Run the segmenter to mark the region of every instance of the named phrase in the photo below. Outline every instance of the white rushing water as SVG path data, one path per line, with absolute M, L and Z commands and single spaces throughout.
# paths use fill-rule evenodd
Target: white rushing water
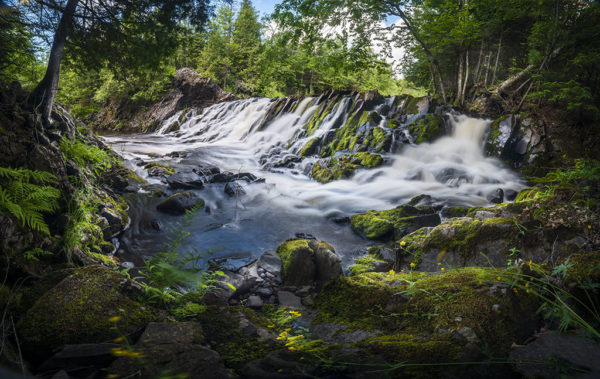
M 177 132 L 164 133 L 181 115 L 177 114 L 165 122 L 156 134 L 144 135 L 105 137 L 114 149 L 132 162 L 136 158 L 164 161 L 177 168 L 194 167 L 204 163 L 234 172 L 249 172 L 267 181 L 263 184 L 245 185 L 246 195 L 227 203 L 221 189 L 207 188 L 199 192 L 211 209 L 213 220 L 221 229 L 228 228 L 229 233 L 215 233 L 213 242 L 205 226 L 197 230 L 205 233 L 203 241 L 215 245 L 223 243 L 236 246 L 232 251 L 248 245 L 248 241 L 239 244 L 232 239 L 241 238 L 261 240 L 261 233 L 269 235 L 255 245 L 250 244 L 250 249 L 273 248 L 296 232 L 314 233 L 316 237 L 331 240 L 339 237 L 338 246 L 349 247 L 358 243 L 357 237 L 348 238 L 348 230 L 343 231 L 345 238 L 334 236 L 343 232 L 327 218 L 346 216 L 372 209 L 388 209 L 424 193 L 449 205 L 488 206 L 486 195 L 499 188 L 518 191 L 524 186 L 517 175 L 496 159 L 485 156 L 482 148 L 489 121 L 462 116 L 450 116 L 453 129 L 452 134 L 430 143 L 405 146 L 397 153 L 385 155 L 387 165 L 374 169 L 357 171 L 353 177 L 321 185 L 304 174 L 301 167 L 314 162 L 316 158 L 307 158 L 295 169 L 267 170 L 258 162 L 268 154 L 278 149 L 296 154 L 310 138 L 325 135 L 335 126 L 343 125 L 348 117 L 349 98 L 339 101 L 311 137 L 297 138 L 316 111 L 315 98 L 305 98 L 293 111 L 279 116 L 264 126 L 262 122 L 273 100 L 258 98 L 218 104 L 198 112 L 191 110 Z M 144 170 L 132 164 L 137 173 L 155 183 L 160 183 L 160 178 L 148 178 Z M 175 151 L 190 153 L 184 158 L 170 158 L 164 156 Z M 242 220 L 251 224 L 246 231 Z

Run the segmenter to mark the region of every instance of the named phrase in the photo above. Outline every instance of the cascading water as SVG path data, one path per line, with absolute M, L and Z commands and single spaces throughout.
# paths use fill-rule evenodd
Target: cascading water
M 147 172 L 136 164 L 141 160 L 167 163 L 181 173 L 205 165 L 213 165 L 225 171 L 251 173 L 266 180 L 262 183 L 242 184 L 245 194 L 231 198 L 223 194 L 223 183 L 208 184 L 197 193 L 206 201 L 208 212 L 200 212 L 188 227 L 191 234 L 181 249 L 213 250 L 215 257 L 252 258 L 274 248 L 297 233 L 310 234 L 333 245 L 347 264 L 372 243 L 361 238 L 352 232 L 349 225 L 334 222 L 351 215 L 372 209 L 381 210 L 391 208 L 421 194 L 430 195 L 438 204 L 453 205 L 488 206 L 486 195 L 500 188 L 517 191 L 523 186 L 517 175 L 505 167 L 497 160 L 483 155 L 483 139 L 490 122 L 461 115 L 448 115 L 452 133 L 431 143 L 400 145 L 396 140 L 405 139 L 406 127 L 394 130 L 391 150 L 398 149 L 397 153 L 384 153 L 385 165 L 374 169 L 357 171 L 352 177 L 324 184 L 317 183 L 306 174 L 318 156 L 301 159 L 297 155 L 307 142 L 316 138 L 324 140 L 346 123 L 353 109 L 353 98 L 346 97 L 336 101 L 328 114 L 321 118 L 311 134 L 307 133 L 307 125 L 316 118 L 323 105 L 317 98 L 304 98 L 288 110 L 273 114 L 274 99 L 250 99 L 218 104 L 205 109 L 179 113 L 167 120 L 156 134 L 144 135 L 105 137 L 115 150 L 123 155 L 131 169 L 154 185 L 164 185 L 162 177 L 149 177 Z M 155 205 L 161 200 L 147 194 L 153 188 L 148 188 L 130 199 L 133 224 L 122 236 L 122 253 L 131 260 L 131 254 L 150 255 L 168 238 L 168 226 L 180 218 L 157 213 Z M 382 129 L 391 115 L 394 98 L 386 99 L 374 109 L 382 115 L 377 127 Z

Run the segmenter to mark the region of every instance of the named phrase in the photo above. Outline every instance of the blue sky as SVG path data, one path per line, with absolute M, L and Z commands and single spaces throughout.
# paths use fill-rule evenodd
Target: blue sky
M 275 4 L 277 4 L 281 2 L 281 0 L 253 0 L 252 2 L 254 7 L 260 12 L 261 16 L 264 16 L 271 13 L 274 9 Z

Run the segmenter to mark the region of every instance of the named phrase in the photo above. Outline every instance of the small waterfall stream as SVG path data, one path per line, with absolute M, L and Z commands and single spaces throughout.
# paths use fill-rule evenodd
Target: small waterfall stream
M 496 159 L 484 156 L 483 143 L 490 121 L 451 114 L 446 117 L 452 133 L 429 143 L 415 144 L 405 143 L 407 131 L 405 127 L 385 131 L 392 134 L 392 152 L 383 154 L 385 164 L 378 168 L 358 170 L 351 178 L 320 184 L 309 177 L 310 167 L 320 157 L 312 156 L 301 159 L 298 155 L 307 142 L 315 138 L 325 139 L 347 122 L 356 102 L 350 97 L 342 97 L 318 123 L 312 135 L 307 135 L 307 125 L 319 117 L 319 99 L 309 97 L 296 101 L 293 107 L 272 116 L 276 101 L 268 98 L 257 98 L 217 104 L 202 110 L 179 112 L 167 120 L 155 134 L 104 137 L 126 160 L 128 166 L 150 183 L 141 192 L 130 197 L 133 225 L 122 236 L 120 253 L 126 257 L 150 255 L 167 241 L 170 227 L 181 218 L 158 213 L 155 206 L 161 199 L 149 195 L 155 189 L 167 190 L 162 177 L 151 177 L 138 163 L 156 161 L 168 164 L 179 172 L 188 172 L 200 166 L 213 165 L 224 171 L 251 173 L 266 180 L 260 184 L 240 182 L 246 194 L 232 198 L 223 193 L 223 183 L 206 184 L 204 189 L 195 191 L 206 201 L 207 212 L 199 212 L 188 228 L 191 234 L 181 249 L 211 250 L 214 257 L 233 258 L 243 262 L 275 248 L 286 239 L 302 232 L 331 243 L 347 265 L 373 243 L 357 236 L 347 223 L 339 223 L 345 217 L 372 209 L 381 210 L 391 208 L 421 194 L 430 195 L 440 205 L 489 206 L 486 195 L 499 188 L 516 191 L 524 187 L 518 176 Z M 384 130 L 386 121 L 393 116 L 394 98 L 386 99 L 374 108 L 382 116 L 376 127 Z M 283 159 L 291 164 L 278 165 Z

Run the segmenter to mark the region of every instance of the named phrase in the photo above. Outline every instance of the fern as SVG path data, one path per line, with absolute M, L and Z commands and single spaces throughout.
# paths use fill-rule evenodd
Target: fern
M 89 166 L 92 171 L 97 175 L 104 171 L 109 170 L 113 164 L 113 160 L 109 153 L 95 146 L 88 144 L 83 141 L 77 139 L 73 142 L 63 136 L 60 146 L 64 158 L 74 160 L 80 167 Z
M 50 235 L 50 231 L 43 217 L 44 213 L 54 213 L 58 208 L 58 200 L 61 194 L 59 190 L 46 184 L 56 183 L 56 177 L 52 174 L 48 172 L 19 168 L 15 169 L 3 167 L 0 167 L 0 176 L 3 180 L 0 183 L 0 211 L 8 213 L 18 220 L 24 227 Z

